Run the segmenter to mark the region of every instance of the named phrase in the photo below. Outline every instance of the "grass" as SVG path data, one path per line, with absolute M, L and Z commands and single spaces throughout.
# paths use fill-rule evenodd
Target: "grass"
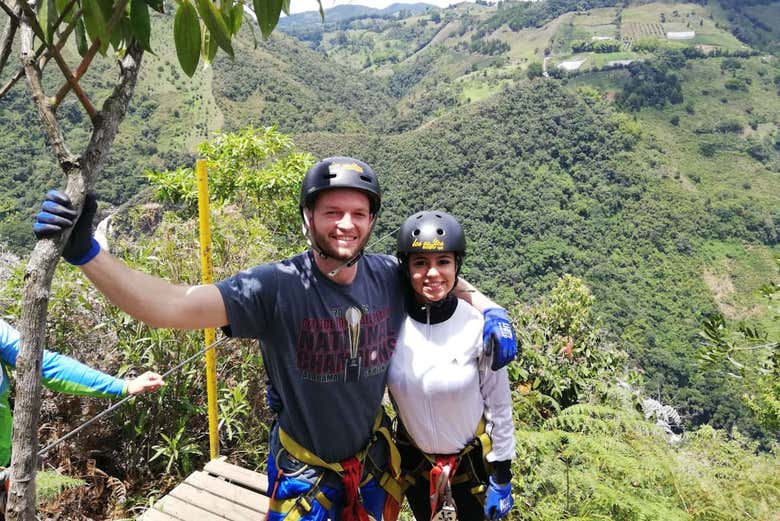
M 768 247 L 712 240 L 703 245 L 702 252 L 706 267 L 703 276 L 711 291 L 721 313 L 730 320 L 744 320 L 750 324 L 756 324 L 768 334 L 770 338 L 780 338 L 780 322 L 774 319 L 775 313 L 768 305 L 767 300 L 759 292 L 760 288 L 771 281 L 779 282 L 775 257 L 780 255 L 780 247 Z
M 595 8 L 583 14 L 579 14 L 575 15 L 573 20 L 575 25 L 580 26 L 593 26 L 612 25 L 617 13 L 617 8 Z
M 671 5 L 663 3 L 655 2 L 653 3 L 625 8 L 622 12 L 622 22 L 647 23 L 686 23 L 694 20 L 697 24 L 699 19 L 709 17 L 708 9 L 700 5 L 689 3 L 683 3 Z M 665 22 L 660 18 L 663 13 Z
M 39 471 L 36 476 L 36 498 L 39 503 L 52 499 L 60 494 L 67 489 L 85 485 L 86 483 L 82 480 L 66 476 L 54 471 Z
M 756 72 L 764 66 L 758 58 L 740 61 L 744 68 L 737 75 L 751 78 L 752 82 L 745 91 L 732 91 L 725 88 L 725 82 L 732 77 L 732 73 L 721 73 L 722 59 L 689 60 L 687 69 L 682 71 L 684 104 L 668 106 L 662 111 L 646 109 L 639 114 L 640 122 L 654 130 L 661 145 L 681 175 L 694 179 L 699 179 L 711 189 L 712 196 L 726 197 L 729 192 L 739 193 L 749 191 L 752 199 L 765 204 L 780 205 L 780 193 L 777 189 L 776 175 L 768 171 L 745 154 L 725 151 L 709 158 L 703 156 L 698 150 L 698 144 L 704 139 L 722 139 L 725 144 L 741 145 L 743 135 L 724 135 L 710 132 L 722 122 L 732 120 L 740 122 L 746 127 L 751 120 L 776 125 L 780 124 L 780 105 L 774 88 L 768 78 L 771 73 L 762 78 Z M 679 116 L 679 125 L 675 128 L 670 122 L 673 115 Z M 693 113 L 687 113 L 686 106 L 690 107 Z
M 488 81 L 481 81 L 476 79 L 462 81 L 463 89 L 460 95 L 461 100 L 474 102 L 491 96 L 501 91 L 501 90 L 508 82 L 508 80 Z

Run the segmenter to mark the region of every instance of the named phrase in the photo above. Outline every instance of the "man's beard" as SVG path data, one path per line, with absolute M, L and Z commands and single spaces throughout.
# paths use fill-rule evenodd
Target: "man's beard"
M 343 253 L 329 245 L 331 241 L 327 235 L 319 234 L 313 226 L 310 230 L 314 243 L 315 248 L 319 253 L 323 253 L 329 258 L 340 261 L 347 262 L 353 259 L 364 249 L 369 237 L 367 235 L 359 244 L 359 246 L 353 249 L 348 253 Z

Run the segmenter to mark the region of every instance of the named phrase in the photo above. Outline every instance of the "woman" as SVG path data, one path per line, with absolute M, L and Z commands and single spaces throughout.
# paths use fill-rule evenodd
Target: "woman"
M 412 215 L 403 224 L 398 235 L 397 254 L 409 282 L 408 315 L 401 329 L 389 372 L 388 385 L 400 419 L 398 443 L 409 486 L 404 493 L 417 521 L 454 519 L 455 511 L 459 520 L 498 519 L 507 514 L 512 505 L 510 464 L 514 454 L 511 396 L 506 368 L 495 371 L 490 370 L 490 354 L 483 344 L 483 315 L 451 293 L 457 281 L 466 248 L 464 232 L 457 220 L 447 213 L 425 211 Z

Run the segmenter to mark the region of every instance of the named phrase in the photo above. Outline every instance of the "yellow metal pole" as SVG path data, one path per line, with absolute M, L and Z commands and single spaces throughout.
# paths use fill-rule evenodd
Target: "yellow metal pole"
M 203 160 L 196 160 L 196 167 L 198 190 L 199 223 L 200 233 L 200 244 L 202 283 L 209 284 L 213 282 L 213 271 L 210 226 L 210 218 L 208 184 L 208 175 L 207 162 Z M 210 450 L 210 458 L 213 459 L 219 456 L 218 419 L 216 373 L 216 349 L 211 349 L 206 352 L 206 371 Z M 206 347 L 210 345 L 215 341 L 215 330 L 207 327 L 204 331 Z

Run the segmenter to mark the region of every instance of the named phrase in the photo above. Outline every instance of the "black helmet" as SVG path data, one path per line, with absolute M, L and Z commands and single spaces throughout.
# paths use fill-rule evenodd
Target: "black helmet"
M 350 188 L 363 191 L 368 197 L 370 202 L 370 211 L 372 215 L 377 215 L 381 205 L 381 193 L 378 179 L 372 168 L 362 161 L 348 157 L 337 156 L 324 159 L 310 168 L 303 179 L 300 196 L 299 205 L 301 212 L 306 208 L 312 208 L 317 196 L 321 191 L 333 188 Z
M 421 211 L 407 218 L 400 229 L 397 240 L 397 256 L 401 262 L 406 262 L 409 253 L 417 252 L 424 253 L 453 251 L 455 254 L 459 269 L 466 251 L 466 241 L 463 229 L 459 222 L 450 214 L 439 211 Z

